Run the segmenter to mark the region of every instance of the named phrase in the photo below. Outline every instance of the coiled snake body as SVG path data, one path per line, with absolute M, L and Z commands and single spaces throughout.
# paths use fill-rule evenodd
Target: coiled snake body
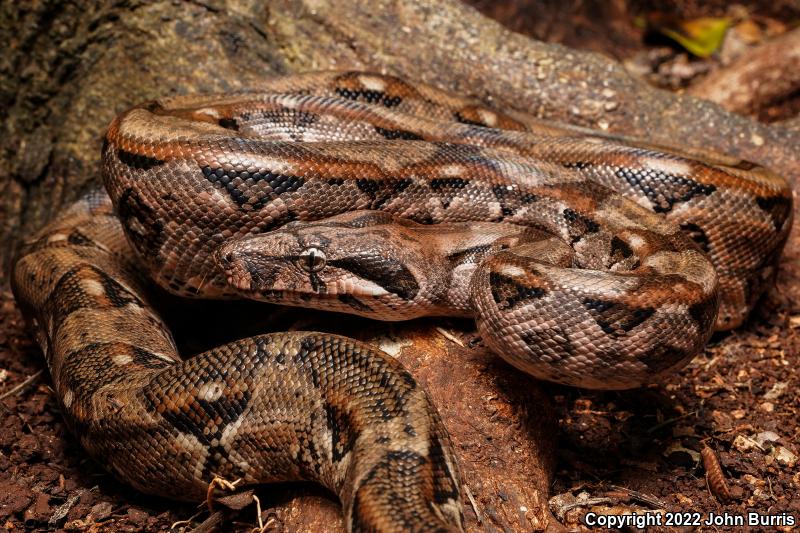
M 325 333 L 291 333 L 254 336 L 181 362 L 167 328 L 149 304 L 139 271 L 177 295 L 222 298 L 237 296 L 349 312 L 387 320 L 446 314 L 473 316 L 486 343 L 512 364 L 538 377 L 591 388 L 630 388 L 678 367 L 701 350 L 713 330 L 738 326 L 771 279 L 791 222 L 791 193 L 785 181 L 754 164 L 696 151 L 687 154 L 577 128 L 548 124 L 517 112 L 504 113 L 424 85 L 371 73 L 331 72 L 277 78 L 249 93 L 174 97 L 138 106 L 117 117 L 107 131 L 102 154 L 106 193 L 92 192 L 26 242 L 13 271 L 13 289 L 45 353 L 64 414 L 86 449 L 122 479 L 147 493 L 201 499 L 213 474 L 254 483 L 291 479 L 316 479 L 340 494 L 349 529 L 401 530 L 461 529 L 460 481 L 449 439 L 426 395 L 396 362 L 360 343 Z

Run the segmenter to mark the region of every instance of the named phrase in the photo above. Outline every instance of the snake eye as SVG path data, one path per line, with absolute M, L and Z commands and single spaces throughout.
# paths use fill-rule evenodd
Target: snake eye
M 308 272 L 317 272 L 323 269 L 326 263 L 326 257 L 323 251 L 315 247 L 307 247 L 299 254 L 298 261 L 300 268 Z

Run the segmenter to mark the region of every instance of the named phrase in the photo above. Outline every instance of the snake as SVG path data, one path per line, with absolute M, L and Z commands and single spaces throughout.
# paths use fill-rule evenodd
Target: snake
M 474 319 L 483 342 L 510 364 L 538 378 L 579 387 L 617 390 L 641 386 L 681 367 L 703 348 L 713 332 L 739 327 L 772 280 L 792 222 L 792 192 L 786 181 L 763 166 L 705 150 L 654 144 L 628 137 L 552 122 L 384 73 L 332 71 L 274 77 L 243 92 L 172 96 L 134 106 L 113 119 L 104 136 L 100 160 L 105 188 L 91 191 L 23 242 L 11 273 L 13 292 L 44 354 L 63 415 L 85 450 L 115 476 L 142 492 L 191 501 L 204 500 L 214 477 L 240 480 L 246 485 L 292 480 L 317 481 L 339 495 L 349 531 L 463 531 L 462 482 L 454 448 L 434 406 L 410 374 L 390 356 L 359 341 L 325 333 L 292 331 L 254 336 L 183 359 L 154 303 L 153 284 L 177 296 L 220 299 L 245 298 L 354 314 L 387 321 L 429 316 L 462 316 Z

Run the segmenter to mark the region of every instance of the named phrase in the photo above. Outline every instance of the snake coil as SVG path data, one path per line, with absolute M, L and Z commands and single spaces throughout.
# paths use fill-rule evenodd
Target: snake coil
M 712 331 L 737 327 L 769 284 L 791 224 L 792 198 L 787 182 L 761 167 L 725 156 L 667 148 L 491 109 L 476 101 L 389 76 L 359 72 L 328 72 L 275 78 L 251 93 L 167 98 L 135 107 L 116 117 L 107 131 L 101 156 L 106 192 L 92 192 L 25 242 L 13 272 L 13 290 L 43 349 L 66 420 L 89 453 L 124 481 L 147 493 L 200 500 L 213 476 L 242 479 L 248 484 L 295 479 L 319 481 L 340 495 L 349 529 L 390 531 L 462 529 L 460 481 L 452 446 L 432 404 L 407 372 L 386 355 L 356 341 L 321 333 L 275 333 L 234 342 L 182 361 L 167 328 L 147 299 L 143 269 L 151 280 L 177 295 L 212 298 L 240 296 L 396 320 L 426 315 L 473 316 L 488 346 L 519 368 L 541 378 L 591 388 L 630 388 L 677 368 L 702 349 Z

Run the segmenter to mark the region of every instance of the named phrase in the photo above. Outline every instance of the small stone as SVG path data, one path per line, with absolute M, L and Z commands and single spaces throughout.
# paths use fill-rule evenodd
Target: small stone
M 768 392 L 764 394 L 764 400 L 775 400 L 779 398 L 784 394 L 788 387 L 788 382 L 776 382 Z
M 139 527 L 143 527 L 146 523 L 149 517 L 149 515 L 143 511 L 133 508 L 129 508 L 127 512 L 127 518 L 130 523 L 135 526 Z
M 731 411 L 731 414 L 734 418 L 735 419 L 739 420 L 745 418 L 746 414 L 745 410 L 741 409 L 738 409 Z
M 754 448 L 760 448 L 760 446 L 757 442 L 750 438 L 743 435 L 737 435 L 733 442 L 733 447 L 741 452 L 745 452 L 753 449 Z
M 757 499 L 758 500 L 763 501 L 771 499 L 773 497 L 769 492 L 764 490 L 760 488 L 756 488 L 753 492 L 753 497 Z
M 784 467 L 790 468 L 794 467 L 797 462 L 797 456 L 786 448 L 782 446 L 778 446 L 773 450 L 772 455 L 779 464 Z
M 764 486 L 764 482 L 761 480 L 750 474 L 744 474 L 741 479 L 743 480 L 750 485 L 755 487 L 756 486 Z
M 90 513 L 95 521 L 100 521 L 104 520 L 110 516 L 113 508 L 110 502 L 105 501 L 96 504 L 92 507 Z
M 763 411 L 769 413 L 773 412 L 774 410 L 774 404 L 771 402 L 765 402 L 761 404 L 760 404 L 759 408 Z
M 775 442 L 779 441 L 781 437 L 777 433 L 770 431 L 764 431 L 756 435 L 753 440 L 760 446 L 764 447 L 765 443 Z
M 385 336 L 379 339 L 379 346 L 381 350 L 394 357 L 395 357 L 402 352 L 403 348 L 414 345 L 409 339 L 401 339 Z

